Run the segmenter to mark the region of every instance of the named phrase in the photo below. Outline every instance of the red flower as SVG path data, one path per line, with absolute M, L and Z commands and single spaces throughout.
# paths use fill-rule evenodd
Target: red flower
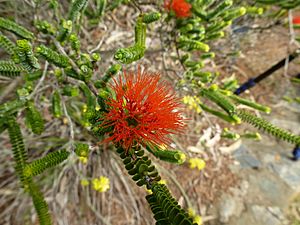
M 125 77 L 123 81 L 121 75 L 118 80 L 114 79 L 114 83 L 111 87 L 115 93 L 115 97 L 111 96 L 107 100 L 109 111 L 104 115 L 103 126 L 105 127 L 110 126 L 113 128 L 108 137 L 103 141 L 112 141 L 120 144 L 127 150 L 135 144 L 154 144 L 158 145 L 163 144 L 169 145 L 170 141 L 169 134 L 180 132 L 184 125 L 183 120 L 181 116 L 179 99 L 174 96 L 174 93 L 171 88 L 164 83 L 159 82 L 160 75 L 156 73 L 142 72 L 139 68 L 135 75 L 135 72 L 124 73 Z
M 298 17 L 294 17 L 292 23 L 296 25 L 300 25 L 300 16 L 296 16 Z
M 164 8 L 168 10 L 173 10 L 176 16 L 176 17 L 181 18 L 189 17 L 191 14 L 190 10 L 192 6 L 187 2 L 184 0 L 165 0 L 164 4 Z

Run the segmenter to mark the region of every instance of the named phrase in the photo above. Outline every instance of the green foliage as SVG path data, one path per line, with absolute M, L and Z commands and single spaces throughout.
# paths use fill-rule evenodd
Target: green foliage
M 15 44 L 9 39 L 5 36 L 0 33 L 0 48 L 3 48 L 8 54 L 13 55 L 15 51 Z
M 177 201 L 173 198 L 168 189 L 164 184 L 160 184 L 156 183 L 152 186 L 151 191 L 152 189 L 152 194 L 146 196 L 146 199 L 150 206 L 152 212 L 153 212 L 155 220 L 157 221 L 155 225 L 168 225 L 166 224 L 175 225 L 198 225 L 195 223 L 193 223 L 193 219 L 189 217 L 187 213 L 181 208 Z
M 272 110 L 268 107 L 257 103 L 240 97 L 236 95 L 230 94 L 230 96 L 229 97 L 236 102 L 240 104 L 242 104 L 258 110 L 262 111 L 266 113 L 270 113 L 271 111 Z
M 146 25 L 143 21 L 143 17 L 140 16 L 137 20 L 135 28 L 135 43 L 133 46 L 126 48 L 121 48 L 117 50 L 114 56 L 114 59 L 122 63 L 129 64 L 142 58 L 144 55 L 146 47 Z
M 119 146 L 116 151 L 120 156 L 122 160 L 129 175 L 131 175 L 133 180 L 135 181 L 138 186 L 142 186 L 145 185 L 149 188 L 151 185 L 151 183 L 159 181 L 161 178 L 158 174 L 158 172 L 153 164 L 152 166 L 151 160 L 147 157 L 149 156 L 144 156 L 144 150 L 142 150 L 140 146 L 138 146 L 134 147 L 127 151 L 121 147 Z
M 89 154 L 89 145 L 84 143 L 78 143 L 80 142 L 76 143 L 76 145 L 75 152 L 77 156 L 82 157 L 87 157 Z
M 63 115 L 63 111 L 62 106 L 61 99 L 60 95 L 58 91 L 54 91 L 53 95 L 52 96 L 52 112 L 54 116 L 54 117 L 59 118 Z
M 70 153 L 64 149 L 60 150 L 58 150 L 50 153 L 45 156 L 42 158 L 36 160 L 31 163 L 27 164 L 24 169 L 24 176 L 28 177 L 32 177 L 40 174 L 46 170 L 46 169 L 57 166 L 59 164 L 68 158 L 68 157 Z
M 161 18 L 161 14 L 158 12 L 150 12 L 152 13 L 148 13 L 143 16 L 142 21 L 143 23 L 148 24 L 156 21 L 160 19 Z
M 51 225 L 51 219 L 48 210 L 48 206 L 43 197 L 42 194 L 37 187 L 33 182 L 31 176 L 27 176 L 25 172 L 28 165 L 27 163 L 28 157 L 23 140 L 23 137 L 20 128 L 19 124 L 17 122 L 15 117 L 7 117 L 6 121 L 9 135 L 11 144 L 12 144 L 12 149 L 15 162 L 15 168 L 25 190 L 28 190 L 33 200 L 34 205 L 38 214 L 40 225 Z
M 297 7 L 300 6 L 300 1 L 298 0 L 256 0 L 257 3 L 260 3 L 270 5 L 277 5 L 283 8 L 288 9 L 292 9 Z
M 75 86 L 75 87 L 71 85 L 65 85 L 62 91 L 62 95 L 74 97 L 79 95 L 79 88 Z
M 298 78 L 294 77 L 290 79 L 291 82 L 296 84 L 300 84 L 300 78 Z
M 71 5 L 68 17 L 68 19 L 74 22 L 80 14 L 83 11 L 87 4 L 88 0 L 74 0 Z
M 87 106 L 88 109 L 93 110 L 95 109 L 96 105 L 96 99 L 95 97 L 87 86 L 88 85 L 83 84 L 82 83 L 79 87 L 86 99 L 85 102 Z
M 56 32 L 56 28 L 50 23 L 45 20 L 36 20 L 34 24 L 38 31 L 39 31 L 45 34 L 54 35 Z
M 109 80 L 119 72 L 122 68 L 123 67 L 119 64 L 115 64 L 111 66 L 110 67 L 106 72 L 102 78 L 94 83 L 95 87 L 98 88 L 102 88 L 106 87 L 107 84 Z
M 50 225 L 51 221 L 47 204 L 37 186 L 33 182 L 33 177 L 40 174 L 49 168 L 55 167 L 67 159 L 71 153 L 64 149 L 52 152 L 30 163 L 27 162 L 27 156 L 21 131 L 14 114 L 25 108 L 25 114 L 26 122 L 35 134 L 41 134 L 44 129 L 44 122 L 42 116 L 33 103 L 37 96 L 29 95 L 32 91 L 36 82 L 43 74 L 32 47 L 38 45 L 35 52 L 46 59 L 51 65 L 46 72 L 50 74 L 54 73 L 59 84 L 52 96 L 52 114 L 59 119 L 63 114 L 61 95 L 64 95 L 64 105 L 71 119 L 77 123 L 91 125 L 91 130 L 98 138 L 102 139 L 104 134 L 114 130 L 112 126 L 101 127 L 103 113 L 108 110 L 106 99 L 108 95 L 112 94 L 107 84 L 122 68 L 120 64 L 112 64 L 99 81 L 91 82 L 92 77 L 98 66 L 96 62 L 102 59 L 98 53 L 87 54 L 81 51 L 80 32 L 80 20 L 89 0 L 73 0 L 70 5 L 70 9 L 64 21 L 59 11 L 59 1 L 51 0 L 49 4 L 53 10 L 52 16 L 57 20 L 52 23 L 42 20 L 35 21 L 34 25 L 38 32 L 38 39 L 34 38 L 34 34 L 14 22 L 0 17 L 0 29 L 10 31 L 22 38 L 15 44 L 4 35 L 0 34 L 0 46 L 10 55 L 14 61 L 0 61 L 0 75 L 12 77 L 17 76 L 26 71 L 25 81 L 22 87 L 17 90 L 18 99 L 6 102 L 0 106 L 0 133 L 6 129 L 8 130 L 16 163 L 16 170 L 24 188 L 32 197 L 41 224 Z M 246 105 L 265 112 L 270 112 L 269 108 L 253 102 L 228 93 L 236 88 L 237 83 L 236 78 L 224 83 L 223 91 L 211 84 L 218 75 L 216 71 L 205 70 L 205 64 L 216 56 L 214 52 L 209 52 L 210 48 L 209 43 L 224 36 L 224 30 L 231 25 L 232 21 L 248 12 L 255 11 L 259 14 L 258 9 L 252 8 L 236 7 L 233 0 L 218 1 L 214 0 L 187 1 L 192 5 L 193 16 L 182 19 L 176 19 L 168 41 L 175 42 L 178 58 L 185 70 L 183 79 L 187 84 L 189 90 L 220 107 L 223 111 L 210 108 L 199 100 L 198 104 L 203 110 L 231 123 L 238 123 L 242 120 L 262 129 L 275 136 L 299 145 L 300 137 L 278 128 L 266 121 L 244 111 L 237 110 L 234 103 Z M 118 145 L 116 150 L 133 181 L 139 186 L 145 186 L 153 192 L 146 197 L 158 225 L 176 224 L 183 225 L 193 224 L 192 220 L 171 195 L 167 187 L 157 183 L 161 178 L 157 170 L 139 144 L 127 150 Z M 160 20 L 161 16 L 160 12 L 153 12 L 147 13 L 141 12 L 135 23 L 135 42 L 127 48 L 118 48 L 114 55 L 114 59 L 125 64 L 129 64 L 143 58 L 146 50 L 146 29 L 148 24 Z M 87 17 L 95 17 L 93 23 L 88 19 L 87 24 L 97 24 L 106 11 L 112 10 L 127 0 L 97 0 L 90 6 L 97 6 L 90 11 L 86 10 Z M 184 162 L 185 156 L 181 151 L 163 150 L 157 146 L 146 146 L 147 150 L 157 158 L 168 162 L 180 164 Z M 276 4 L 284 8 L 289 8 L 298 6 L 300 1 L 282 0 L 278 1 L 270 0 L 256 0 L 266 4 Z M 75 154 L 80 157 L 89 157 L 89 145 L 81 142 L 75 142 Z M 223 129 L 222 137 L 233 139 L 237 139 L 239 135 L 229 130 Z M 246 133 L 240 137 L 255 138 L 260 137 L 257 133 Z M 53 70 L 53 65 L 62 69 Z M 72 79 L 67 77 L 77 78 L 78 83 Z M 30 42 L 36 39 L 38 43 Z M 47 82 L 52 80 L 47 78 Z M 60 25 L 56 24 L 61 21 Z
M 107 0 L 97 0 L 97 16 L 102 17 L 104 15 L 107 5 Z
M 235 140 L 239 139 L 240 137 L 240 135 L 236 133 L 231 131 L 227 128 L 224 128 L 221 134 L 221 137 L 224 138 Z
M 42 194 L 36 185 L 32 182 L 31 181 L 28 185 L 29 194 L 31 195 L 35 209 L 36 209 L 38 216 L 40 225 L 50 225 L 52 224 L 51 219 L 49 212 L 48 206 Z
M 195 50 L 200 50 L 206 52 L 210 51 L 209 50 L 209 46 L 206 44 L 202 42 L 195 40 L 189 39 L 185 37 L 181 37 L 178 43 L 178 47 L 184 50 L 190 51 Z
M 16 55 L 14 59 L 16 63 L 21 63 L 21 64 L 27 71 L 31 72 L 35 70 L 40 69 L 40 66 L 36 57 L 34 56 L 31 43 L 27 40 L 23 39 L 25 40 L 17 40 L 17 42 Z
M 58 53 L 55 51 L 43 45 L 40 45 L 36 50 L 38 54 L 42 55 L 46 60 L 55 65 L 59 67 L 64 68 L 70 65 L 67 57 Z
M 12 149 L 15 162 L 15 169 L 23 185 L 26 183 L 26 179 L 24 176 L 23 171 L 26 165 L 26 162 L 28 158 L 27 152 L 25 149 L 25 147 L 22 134 L 20 128 L 19 124 L 17 122 L 15 117 L 8 117 L 6 123 L 7 123 L 10 142 L 12 145 Z
M 206 97 L 207 98 L 215 103 L 219 106 L 231 116 L 232 116 L 235 114 L 236 108 L 235 110 L 235 105 L 232 103 L 230 101 L 227 97 L 222 94 L 217 90 L 215 90 L 212 88 L 207 89 L 203 88 L 200 92 L 202 96 Z
M 145 48 L 145 47 L 139 45 L 135 45 L 128 48 L 122 48 L 117 50 L 114 56 L 115 60 L 116 60 L 122 63 L 129 64 L 140 59 L 144 56 Z
M 246 10 L 244 7 L 235 7 L 234 1 L 230 0 L 217 1 L 213 0 L 209 1 L 194 1 L 190 2 L 192 5 L 192 14 L 194 15 L 184 19 L 177 19 L 175 27 L 179 37 L 175 39 L 176 47 L 182 51 L 178 53 L 184 52 L 182 57 L 179 53 L 179 59 L 183 65 L 185 70 L 184 79 L 188 81 L 187 86 L 192 86 L 196 83 L 207 83 L 211 82 L 217 74 L 206 71 L 200 71 L 210 59 L 214 57 L 214 52 L 207 52 L 210 50 L 209 43 L 214 40 L 222 38 L 225 34 L 224 30 L 231 24 L 233 20 L 245 14 Z M 186 55 L 189 51 L 193 55 Z M 170 35 L 174 35 L 171 32 Z M 200 93 L 196 93 L 197 96 Z
M 26 102 L 25 100 L 19 99 L 15 99 L 17 100 L 12 100 L 4 103 L 0 105 L 0 117 L 7 117 L 11 115 L 12 115 L 18 111 L 22 108 L 23 108 Z
M 71 47 L 77 54 L 80 50 L 80 43 L 79 39 L 77 35 L 73 33 L 73 34 L 70 35 L 69 39 L 71 46 Z
M 172 163 L 181 164 L 183 164 L 185 161 L 186 157 L 184 153 L 180 151 L 176 150 L 177 151 L 171 150 L 163 150 L 161 149 L 157 146 L 152 146 L 146 145 L 146 149 L 150 152 L 156 157 L 161 160 Z
M 25 71 L 24 67 L 20 66 L 21 65 L 17 65 L 12 61 L 1 61 L 0 59 L 0 75 L 9 77 L 13 77 L 20 76 L 20 74 L 24 71 Z
M 224 13 L 226 9 L 228 9 L 231 5 L 232 7 L 233 1 L 231 0 L 224 0 L 226 1 L 221 1 L 213 10 L 208 12 L 206 17 L 208 20 L 212 19 L 217 16 L 221 14 L 222 13 Z
M 27 39 L 32 39 L 34 38 L 34 34 L 23 27 L 10 20 L 0 17 L 0 29 L 3 29 L 11 32 L 17 35 L 22 38 Z
M 300 136 L 295 135 L 274 125 L 267 121 L 261 118 L 255 116 L 248 112 L 243 110 L 239 110 L 238 112 L 237 110 L 237 115 L 239 116 L 241 120 L 250 124 L 258 128 L 259 129 L 261 129 L 270 134 L 280 139 L 285 140 L 291 143 L 298 145 L 300 145 Z
M 246 9 L 243 7 L 239 8 L 237 8 L 229 10 L 225 13 L 223 18 L 225 22 L 226 21 L 227 22 L 228 21 L 232 21 L 232 20 L 241 16 L 245 14 L 246 13 Z
M 137 20 L 135 28 L 135 45 L 141 46 L 143 47 L 147 47 L 145 46 L 146 40 L 146 25 L 143 21 L 143 17 L 140 16 Z
M 73 24 L 71 20 L 62 20 L 59 30 L 57 37 L 57 40 L 61 42 L 64 42 L 70 35 L 72 31 Z
M 38 71 L 31 72 L 26 74 L 25 76 L 25 80 L 28 81 L 33 81 L 38 79 L 41 78 L 42 74 L 43 74 L 41 70 L 36 70 Z
M 237 124 L 235 123 L 239 124 L 240 123 L 240 119 L 235 117 L 230 116 L 227 114 L 222 113 L 222 112 L 215 110 L 205 105 L 206 104 L 199 103 L 199 106 L 205 111 L 210 113 L 215 116 L 219 117 L 219 118 L 232 124 Z
M 27 123 L 31 129 L 33 133 L 37 134 L 41 134 L 44 130 L 44 121 L 39 111 L 35 106 L 33 102 L 29 101 L 27 104 L 26 110 L 25 117 Z

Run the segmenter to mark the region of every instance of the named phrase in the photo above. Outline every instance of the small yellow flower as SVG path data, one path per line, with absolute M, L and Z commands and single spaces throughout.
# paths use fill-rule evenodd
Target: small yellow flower
M 147 189 L 146 187 L 146 190 L 149 195 L 153 194 L 152 190 L 151 189 Z
M 262 139 L 260 134 L 257 132 L 255 133 L 256 137 L 256 140 L 261 140 Z
M 88 108 L 86 104 L 84 104 L 82 110 L 84 113 L 87 112 L 87 108 Z
M 101 108 L 98 104 L 95 108 L 96 111 L 99 111 Z
M 195 215 L 195 210 L 192 208 L 188 208 L 188 214 L 190 217 L 194 217 Z
M 200 98 L 196 96 L 192 96 L 186 95 L 188 96 L 184 96 L 182 100 L 183 102 L 183 103 L 187 105 L 189 109 L 193 109 L 198 113 L 202 112 L 201 111 L 201 107 L 200 109 L 199 103 L 201 103 L 200 99 L 198 99 Z
M 81 183 L 82 186 L 88 186 L 89 185 L 89 181 L 86 179 L 82 179 L 80 183 Z
M 193 218 L 193 223 L 195 223 L 199 225 L 202 225 L 203 224 L 202 219 L 202 217 L 200 215 L 196 214 L 195 210 L 192 208 L 188 208 L 188 215 Z
M 177 154 L 176 153 L 175 157 L 178 161 L 178 164 L 183 164 L 184 163 L 186 159 L 186 155 L 182 152 L 181 152 Z
M 88 158 L 83 156 L 80 156 L 79 159 L 83 164 L 87 164 Z
M 193 222 L 199 225 L 202 225 L 203 224 L 202 219 L 203 218 L 199 215 L 197 215 L 193 218 Z
M 189 161 L 189 166 L 191 169 L 198 168 L 196 169 L 201 170 L 205 168 L 206 164 L 204 160 L 199 158 L 190 158 Z
M 108 178 L 104 176 L 100 176 L 100 178 L 98 179 L 96 178 L 92 180 L 93 189 L 100 192 L 106 192 L 110 187 L 110 182 Z
M 163 184 L 166 185 L 167 183 L 167 181 L 163 179 L 159 180 L 161 181 L 158 181 L 159 184 Z

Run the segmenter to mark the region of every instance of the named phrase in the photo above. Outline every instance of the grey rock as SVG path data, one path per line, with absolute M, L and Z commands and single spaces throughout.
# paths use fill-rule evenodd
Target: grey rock
M 280 164 L 272 164 L 272 168 L 275 173 L 283 180 L 285 181 L 285 183 L 289 185 L 295 192 L 300 192 L 300 172 L 299 174 L 300 168 L 300 162 L 284 162 Z
M 254 217 L 258 224 L 271 225 L 281 225 L 281 221 L 274 213 L 273 215 L 274 210 L 280 211 L 281 215 L 283 215 L 282 214 L 279 208 L 277 207 L 279 209 L 273 209 L 273 212 L 270 211 L 270 208 L 273 208 L 271 207 L 266 208 L 266 207 L 258 205 L 253 205 L 251 208 Z
M 224 194 L 221 199 L 221 201 L 219 207 L 219 221 L 223 223 L 228 223 L 231 217 L 234 216 L 239 216 L 242 212 L 244 208 L 244 206 L 242 200 L 242 199 L 228 195 L 229 194 Z
M 241 145 L 234 153 L 233 155 L 236 160 L 239 161 L 241 167 L 244 168 L 258 168 L 262 166 L 262 163 L 254 156 L 251 153 L 244 145 Z

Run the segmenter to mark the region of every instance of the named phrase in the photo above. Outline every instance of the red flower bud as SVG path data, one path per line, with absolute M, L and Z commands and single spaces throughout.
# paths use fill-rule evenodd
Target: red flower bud
M 181 18 L 189 17 L 191 15 L 191 11 L 190 11 L 192 7 L 191 4 L 190 4 L 184 0 L 165 0 L 164 5 L 164 7 L 165 9 L 174 11 L 176 17 Z

